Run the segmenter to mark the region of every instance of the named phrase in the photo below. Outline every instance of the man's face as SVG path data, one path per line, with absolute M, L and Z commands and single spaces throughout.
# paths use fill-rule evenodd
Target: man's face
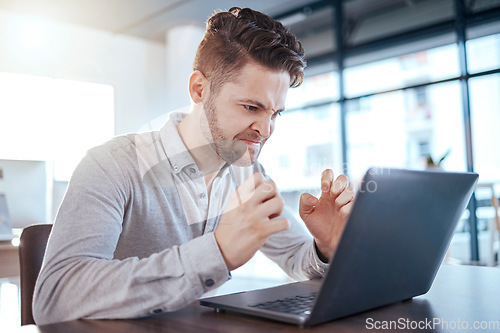
M 224 84 L 216 96 L 210 95 L 203 105 L 208 126 L 202 126 L 206 139 L 212 142 L 217 154 L 228 163 L 240 166 L 248 166 L 253 164 L 257 159 L 264 144 L 273 132 L 276 119 L 284 109 L 286 96 L 290 83 L 290 75 L 285 71 L 276 71 L 254 63 L 248 63 L 242 69 L 236 80 Z

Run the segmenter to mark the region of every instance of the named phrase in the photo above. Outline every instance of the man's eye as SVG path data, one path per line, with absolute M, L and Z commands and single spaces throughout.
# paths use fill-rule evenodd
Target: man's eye
M 277 111 L 279 112 L 275 112 L 272 117 L 275 118 L 279 116 L 281 116 L 282 112 L 283 111 Z
M 252 112 L 257 111 L 258 108 L 254 106 L 248 105 L 243 106 L 247 109 L 247 110 Z

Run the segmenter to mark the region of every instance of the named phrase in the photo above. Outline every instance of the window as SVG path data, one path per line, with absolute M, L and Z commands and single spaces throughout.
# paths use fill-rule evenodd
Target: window
M 354 97 L 366 94 L 373 93 L 419 84 L 435 81 L 451 77 L 459 76 L 458 54 L 456 45 L 447 45 L 441 47 L 374 62 L 352 67 L 346 68 L 345 73 L 346 97 Z
M 348 102 L 346 119 L 347 145 L 349 168 L 353 180 L 360 179 L 368 168 L 374 166 L 385 166 L 418 169 L 425 169 L 428 155 L 437 161 L 449 151 L 450 152 L 443 163 L 446 170 L 466 171 L 465 158 L 465 144 L 463 124 L 460 102 L 460 92 L 457 82 L 452 82 L 381 94 L 354 100 Z
M 465 4 L 464 25 L 457 24 L 457 14 L 462 12 L 461 7 L 455 8 L 459 2 L 450 0 L 386 1 L 351 0 L 342 2 L 342 23 L 332 19 L 337 10 L 328 2 L 323 5 L 307 6 L 296 12 L 312 17 L 316 11 L 323 12 L 329 7 L 329 28 L 298 29 L 307 55 L 312 54 L 307 61 L 314 66 L 329 65 L 336 76 L 334 90 L 343 86 L 343 95 L 337 92 L 317 98 L 310 93 L 296 96 L 293 106 L 298 109 L 294 117 L 301 118 L 300 113 L 310 113 L 312 106 L 339 108 L 336 103 L 343 107 L 338 117 L 331 117 L 329 126 L 338 132 L 340 152 L 331 160 L 323 159 L 325 163 L 332 163 L 338 169 L 338 158 L 343 157 L 352 182 L 360 178 L 366 169 L 372 166 L 386 166 L 419 169 L 426 168 L 429 156 L 436 162 L 445 157 L 441 165 L 446 171 L 464 171 L 473 166 L 480 175 L 480 186 L 476 192 L 478 200 L 475 215 L 465 211 L 452 242 L 453 254 L 463 262 L 483 260 L 484 256 L 478 257 L 471 227 L 479 229 L 479 252 L 485 253 L 485 248 L 495 249 L 493 245 L 484 240 L 484 232 L 489 230 L 487 218 L 491 215 L 491 188 L 500 194 L 500 155 L 494 152 L 499 139 L 500 109 L 500 26 L 498 22 L 499 0 L 466 0 Z M 315 165 L 318 156 L 326 156 L 328 149 L 326 142 L 315 142 L 316 132 L 301 143 L 304 148 L 278 157 L 268 163 L 291 167 L 281 181 L 288 181 L 286 195 L 295 201 L 306 186 L 303 170 L 308 168 L 293 160 L 299 156 Z M 459 29 L 465 29 L 466 57 L 459 55 L 463 35 Z M 309 83 L 308 92 L 313 92 L 322 88 L 320 83 Z M 342 35 L 342 52 L 338 52 L 340 44 L 336 37 Z M 471 77 L 461 72 L 465 64 Z M 337 82 L 339 70 L 343 75 L 343 82 Z M 469 165 L 466 157 L 469 152 L 473 158 Z M 467 116 L 469 104 L 471 114 L 470 123 Z M 472 137 L 466 136 L 471 125 Z M 301 122 L 301 129 L 307 127 Z
M 311 104 L 314 104 L 328 102 L 338 99 L 339 96 L 338 91 L 338 72 L 330 71 L 328 72 L 308 77 L 305 80 L 300 86 L 289 90 L 287 95 L 286 106 L 287 109 L 294 109 L 306 107 Z
M 45 160 L 53 162 L 55 180 L 69 180 L 74 168 L 88 149 L 112 137 L 114 132 L 114 93 L 112 87 L 106 85 L 7 73 L 0 73 L 0 90 L 3 94 L 0 103 L 0 158 L 7 159 L 32 160 Z
M 495 69 L 500 67 L 500 34 L 495 34 L 467 41 L 466 46 L 467 46 L 468 62 L 468 71 L 471 73 L 475 73 Z
M 480 175 L 482 181 L 494 181 L 500 179 L 500 156 L 499 152 L 500 136 L 500 74 L 477 77 L 470 79 L 471 113 L 472 137 L 475 169 Z

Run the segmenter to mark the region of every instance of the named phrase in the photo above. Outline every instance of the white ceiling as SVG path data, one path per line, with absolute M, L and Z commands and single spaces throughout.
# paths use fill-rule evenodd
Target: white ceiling
M 316 0 L 0 0 L 0 10 L 6 10 L 50 19 L 138 37 L 161 43 L 165 43 L 165 33 L 170 27 L 180 24 L 193 24 L 204 25 L 206 18 L 219 9 L 228 9 L 234 6 L 247 7 L 264 12 L 270 15 L 276 15 L 305 4 L 311 3 Z

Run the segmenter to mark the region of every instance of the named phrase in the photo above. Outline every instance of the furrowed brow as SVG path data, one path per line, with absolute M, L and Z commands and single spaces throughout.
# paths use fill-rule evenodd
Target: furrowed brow
M 246 103 L 254 105 L 262 109 L 266 109 L 266 107 L 261 103 L 255 100 L 247 99 L 243 100 L 241 100 L 242 103 Z
M 246 100 L 241 100 L 242 103 L 246 103 L 254 105 L 262 109 L 267 109 L 263 104 L 258 101 L 250 99 L 244 99 Z M 273 112 L 273 113 L 277 113 L 282 112 L 286 109 L 282 108 Z

